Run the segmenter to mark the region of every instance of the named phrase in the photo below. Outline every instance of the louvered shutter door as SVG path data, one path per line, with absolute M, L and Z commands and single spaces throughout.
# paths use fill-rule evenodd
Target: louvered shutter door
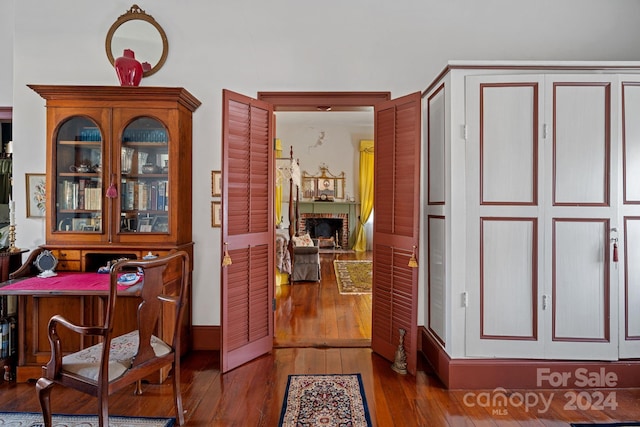
M 415 375 L 417 359 L 417 295 L 418 269 L 408 266 L 413 247 L 418 245 L 419 223 L 420 131 L 421 97 L 419 92 L 397 99 L 375 105 L 375 156 L 373 266 L 372 345 L 372 350 L 393 362 L 400 340 L 399 328 L 405 330 L 404 344 L 407 360 L 407 370 Z
M 271 314 L 271 303 L 273 296 L 274 265 L 272 261 L 274 236 L 273 211 L 273 186 L 269 185 L 273 177 L 272 133 L 271 128 L 273 109 L 269 104 L 224 89 L 223 94 L 223 215 L 222 231 L 223 251 L 227 249 L 232 261 L 231 265 L 223 267 L 221 277 L 222 299 L 222 339 L 221 360 L 222 372 L 226 372 L 272 350 L 273 340 L 273 318 Z

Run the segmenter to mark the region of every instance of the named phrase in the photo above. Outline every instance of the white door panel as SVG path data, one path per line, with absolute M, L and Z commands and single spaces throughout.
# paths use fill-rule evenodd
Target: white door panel
M 541 92 L 542 80 L 539 76 L 522 75 L 518 76 L 483 76 L 466 77 L 467 116 L 467 281 L 468 303 L 466 311 L 466 352 L 468 356 L 483 357 L 543 357 L 544 344 L 539 338 L 541 318 L 538 314 L 539 293 L 537 281 L 541 274 L 539 262 L 540 256 L 538 217 L 540 213 L 538 204 L 540 143 Z
M 534 164 L 532 158 L 535 142 L 534 118 L 536 114 L 534 98 L 536 94 L 532 85 L 516 86 L 488 86 L 481 88 L 482 106 L 482 125 L 480 147 L 482 174 L 482 194 L 481 199 L 483 203 L 534 203 Z
M 625 338 L 629 340 L 640 340 L 640 261 L 640 227 L 640 217 L 629 217 L 625 219 L 626 253 L 625 262 L 627 266 L 626 271 L 626 296 L 624 304 L 626 312 L 626 325 Z
M 482 221 L 481 230 L 481 267 L 482 271 L 481 284 L 481 317 L 482 321 L 481 336 L 487 338 L 535 339 L 537 332 L 535 321 L 537 314 L 537 284 L 535 280 L 535 267 L 533 255 L 534 237 L 536 233 L 536 221 L 527 219 L 515 221 L 511 220 L 487 219 Z
M 608 177 L 608 160 L 607 153 L 609 141 L 607 132 L 608 128 L 608 117 L 606 109 L 607 82 L 597 86 L 588 85 L 578 86 L 574 82 L 562 83 L 554 82 L 553 100 L 554 116 L 554 160 L 555 174 L 554 203 L 606 204 Z
M 616 123 L 617 77 L 604 75 L 551 75 L 545 77 L 545 122 L 551 131 L 545 144 L 545 163 L 549 165 L 545 173 L 544 223 L 545 255 L 544 292 L 549 301 L 548 308 L 544 313 L 546 337 L 545 352 L 546 358 L 581 359 L 604 359 L 613 360 L 618 358 L 618 273 L 611 265 L 611 228 L 616 227 L 619 198 L 617 176 L 618 168 L 615 160 L 618 150 L 610 141 L 617 141 L 617 128 L 610 123 Z
M 622 175 L 623 199 L 620 215 L 622 227 L 616 235 L 617 239 L 619 261 L 616 265 L 620 276 L 621 290 L 619 299 L 620 315 L 620 358 L 640 358 L 640 79 L 636 76 L 621 76 L 622 106 L 622 159 L 623 171 Z
M 608 317 L 609 295 L 607 287 L 608 281 L 606 276 L 608 260 L 604 251 L 608 251 L 608 242 L 603 242 L 603 236 L 606 232 L 606 222 L 570 220 L 554 222 L 554 249 L 553 306 L 553 340 L 608 340 Z

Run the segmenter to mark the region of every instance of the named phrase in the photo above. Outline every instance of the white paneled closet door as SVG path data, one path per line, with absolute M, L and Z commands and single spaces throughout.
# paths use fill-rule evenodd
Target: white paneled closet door
M 547 334 L 545 356 L 551 358 L 598 360 L 614 360 L 618 358 L 618 271 L 612 264 L 612 229 L 617 228 L 618 192 L 618 161 L 611 161 L 618 158 L 617 108 L 618 102 L 617 77 L 604 75 L 562 76 L 546 76 L 545 87 L 545 167 L 544 229 L 545 261 L 543 309 Z
M 620 215 L 621 219 L 618 235 L 618 252 L 619 260 L 618 264 L 623 282 L 619 297 L 620 317 L 620 328 L 619 333 L 621 358 L 640 358 L 640 78 L 636 76 L 621 76 L 622 132 L 622 185 L 623 201 Z
M 542 114 L 542 77 L 534 75 L 517 76 L 474 76 L 466 78 L 467 188 L 467 269 L 466 350 L 467 356 L 486 357 L 518 357 L 537 358 L 544 357 L 543 320 L 539 313 L 540 300 L 541 254 L 540 194 L 541 179 L 539 175 L 542 148 L 539 131 Z
M 616 104 L 615 83 L 610 76 L 591 75 L 577 76 L 510 75 L 506 76 L 471 76 L 466 78 L 467 160 L 467 281 L 466 340 L 468 356 L 585 359 L 617 359 L 618 273 L 611 265 L 611 229 L 617 225 L 617 183 L 616 150 L 613 143 L 618 132 L 611 124 L 616 122 L 611 106 Z

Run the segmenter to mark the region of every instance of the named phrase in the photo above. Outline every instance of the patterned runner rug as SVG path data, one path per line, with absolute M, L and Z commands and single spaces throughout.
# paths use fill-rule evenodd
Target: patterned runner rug
M 289 375 L 287 387 L 284 398 L 279 425 L 283 427 L 300 426 L 339 426 L 370 427 L 371 423 L 360 374 L 348 374 L 346 375 Z
M 371 293 L 372 283 L 372 261 L 366 260 L 354 260 L 348 261 L 338 260 L 334 260 L 334 267 L 339 290 L 340 294 L 364 294 Z
M 126 417 L 120 416 L 109 416 L 109 427 L 170 427 L 174 426 L 175 418 Z M 0 426 L 25 427 L 43 427 L 43 419 L 41 413 L 23 412 L 0 412 Z M 60 415 L 54 414 L 52 418 L 53 427 L 98 427 L 98 420 L 97 416 L 87 415 Z

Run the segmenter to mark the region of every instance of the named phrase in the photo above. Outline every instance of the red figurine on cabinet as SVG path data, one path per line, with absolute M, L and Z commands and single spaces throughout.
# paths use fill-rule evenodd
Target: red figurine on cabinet
M 122 57 L 115 59 L 114 64 L 121 86 L 137 86 L 140 84 L 143 74 L 143 67 L 141 63 L 135 59 L 135 55 L 133 51 L 129 49 L 125 49 Z

